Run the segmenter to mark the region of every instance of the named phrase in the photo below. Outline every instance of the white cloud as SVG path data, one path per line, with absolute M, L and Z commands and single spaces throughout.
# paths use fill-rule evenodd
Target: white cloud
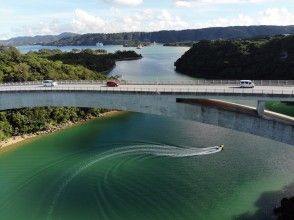
M 274 1 L 272 0 L 173 0 L 175 6 L 180 7 L 191 7 L 202 6 L 211 5 L 230 4 L 242 4 L 246 3 L 255 4 L 264 2 L 269 1 Z
M 178 7 L 192 7 L 192 6 L 191 2 L 187 1 L 180 0 L 182 1 L 175 1 L 174 4 Z
M 208 27 L 214 27 L 219 26 L 217 27 L 232 26 L 239 26 L 260 25 L 293 25 L 294 19 L 294 13 L 292 13 L 288 10 L 285 8 L 270 8 L 265 10 L 264 10 L 253 16 L 249 16 L 244 14 L 239 14 L 237 17 L 228 19 L 229 18 L 221 18 L 212 20 L 202 23 L 197 23 L 192 26 L 199 28 Z
M 35 24 L 31 24 L 13 27 L 10 31 L 0 35 L 0 39 L 16 36 L 28 36 L 48 34 L 58 34 L 63 32 L 88 33 L 107 33 L 122 32 L 145 31 L 171 30 L 190 29 L 209 27 L 241 26 L 258 25 L 293 25 L 294 17 L 294 13 L 285 8 L 269 8 L 254 15 L 250 16 L 247 14 L 240 14 L 230 18 L 222 17 L 215 19 L 207 20 L 203 22 L 196 22 L 185 20 L 181 17 L 176 15 L 169 10 L 165 9 L 146 9 L 136 10 L 131 13 L 121 9 L 115 8 L 111 8 L 106 15 L 96 15 L 84 10 L 76 9 L 73 13 L 63 16 L 68 16 L 68 20 L 61 19 L 57 19 L 56 15 L 49 16 L 45 19 Z
M 97 16 L 92 15 L 83 10 L 79 9 L 76 9 L 74 12 L 74 17 L 72 23 L 73 30 L 78 33 L 95 32 L 103 32 L 105 27 L 105 21 L 101 18 Z
M 168 10 L 164 10 L 146 9 L 139 10 L 131 14 L 127 13 L 122 10 L 116 8 L 112 8 L 109 12 L 108 18 L 101 19 L 103 18 L 92 15 L 88 12 L 78 9 L 75 11 L 75 15 L 72 24 L 72 28 L 74 32 L 81 33 L 105 32 L 109 33 L 118 32 L 143 31 L 150 31 L 168 29 L 181 29 L 189 27 L 188 23 L 184 22 L 180 17 L 172 15 Z
M 12 9 L 4 8 L 0 8 L 0 16 L 9 16 L 13 14 L 13 10 Z
M 108 3 L 120 5 L 133 6 L 137 6 L 143 3 L 143 0 L 103 0 Z

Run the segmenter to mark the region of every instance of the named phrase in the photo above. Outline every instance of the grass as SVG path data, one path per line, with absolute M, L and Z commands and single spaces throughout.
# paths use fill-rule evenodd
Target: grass
M 271 111 L 279 113 L 293 117 L 294 117 L 294 102 L 285 102 L 273 101 L 270 101 L 266 102 L 266 109 Z

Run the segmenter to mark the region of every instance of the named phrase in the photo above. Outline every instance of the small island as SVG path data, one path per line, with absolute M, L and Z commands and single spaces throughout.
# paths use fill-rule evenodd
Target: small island
M 107 73 L 115 67 L 115 62 L 117 61 L 130 60 L 134 60 L 141 59 L 143 55 L 138 54 L 134 51 L 117 51 L 114 53 L 107 53 L 107 51 L 99 49 L 100 50 L 83 49 L 85 50 L 74 50 L 70 52 L 63 52 L 60 50 L 48 50 L 44 49 L 37 52 L 37 54 L 49 60 L 54 61 L 60 61 L 66 64 L 75 65 L 80 65 L 84 67 L 93 71 Z

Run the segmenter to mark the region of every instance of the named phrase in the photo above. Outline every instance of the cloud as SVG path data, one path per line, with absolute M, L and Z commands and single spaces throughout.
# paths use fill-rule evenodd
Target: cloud
M 4 8 L 0 8 L 0 16 L 11 16 L 13 14 L 13 10 L 12 9 Z
M 192 7 L 192 3 L 190 1 L 186 1 L 183 0 L 179 1 L 175 1 L 174 4 L 178 7 Z
M 106 2 L 112 4 L 120 5 L 133 6 L 137 6 L 143 3 L 143 0 L 103 0 Z
M 97 16 L 92 15 L 83 10 L 79 9 L 76 9 L 74 12 L 74 17 L 72 21 L 72 26 L 74 31 L 78 33 L 95 32 L 103 32 L 106 25 L 106 22 L 101 18 Z
M 244 3 L 251 4 L 255 4 L 264 2 L 269 1 L 274 1 L 272 0 L 173 0 L 174 5 L 177 7 L 191 7 L 202 6 L 211 5 L 230 4 L 246 4 Z
M 208 27 L 213 27 L 236 26 L 240 26 L 261 25 L 293 25 L 294 17 L 294 13 L 291 13 L 288 9 L 284 8 L 268 8 L 267 10 L 261 11 L 255 15 L 251 16 L 243 14 L 239 14 L 237 17 L 231 18 L 221 18 L 210 20 L 206 22 L 202 23 L 197 23 L 192 26 L 199 28 Z
M 210 27 L 241 26 L 258 25 L 293 25 L 294 17 L 294 13 L 285 8 L 270 8 L 256 13 L 255 15 L 241 14 L 229 18 L 225 17 L 220 17 L 216 19 L 209 19 L 202 22 L 196 22 L 192 20 L 185 20 L 181 17 L 175 14 L 172 10 L 164 9 L 138 9 L 131 12 L 123 10 L 119 8 L 112 8 L 105 14 L 97 15 L 85 10 L 77 9 L 70 13 L 62 16 L 68 16 L 68 19 L 63 19 L 53 14 L 35 24 L 30 23 L 25 25 L 14 26 L 10 31 L 6 31 L 5 34 L 1 34 L 0 38 L 6 38 L 14 36 L 28 36 L 48 34 L 58 34 L 63 32 L 88 33 L 108 33 L 123 32 L 146 31 L 171 30 L 192 29 Z
M 138 10 L 132 14 L 124 12 L 124 11 L 116 8 L 112 8 L 109 12 L 108 16 L 103 18 L 101 17 L 95 16 L 86 11 L 79 9 L 75 10 L 75 14 L 72 23 L 72 28 L 74 32 L 81 33 L 105 32 L 109 33 L 118 32 L 145 31 L 152 31 L 166 29 L 181 29 L 189 27 L 188 23 L 183 21 L 180 17 L 172 15 L 168 10 L 144 9 Z

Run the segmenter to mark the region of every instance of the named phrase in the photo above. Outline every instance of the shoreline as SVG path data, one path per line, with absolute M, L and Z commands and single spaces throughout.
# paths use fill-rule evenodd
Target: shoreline
M 20 144 L 23 142 L 33 139 L 37 137 L 41 137 L 47 135 L 70 128 L 81 125 L 83 124 L 99 118 L 105 118 L 113 116 L 119 113 L 121 113 L 121 111 L 111 111 L 103 113 L 102 113 L 97 117 L 91 117 L 86 119 L 82 119 L 75 122 L 67 122 L 44 131 L 40 131 L 33 133 L 29 134 L 25 134 L 17 136 L 13 136 L 5 140 L 1 141 L 0 142 L 0 152 L 3 151 L 9 150 L 9 148 L 15 145 Z

